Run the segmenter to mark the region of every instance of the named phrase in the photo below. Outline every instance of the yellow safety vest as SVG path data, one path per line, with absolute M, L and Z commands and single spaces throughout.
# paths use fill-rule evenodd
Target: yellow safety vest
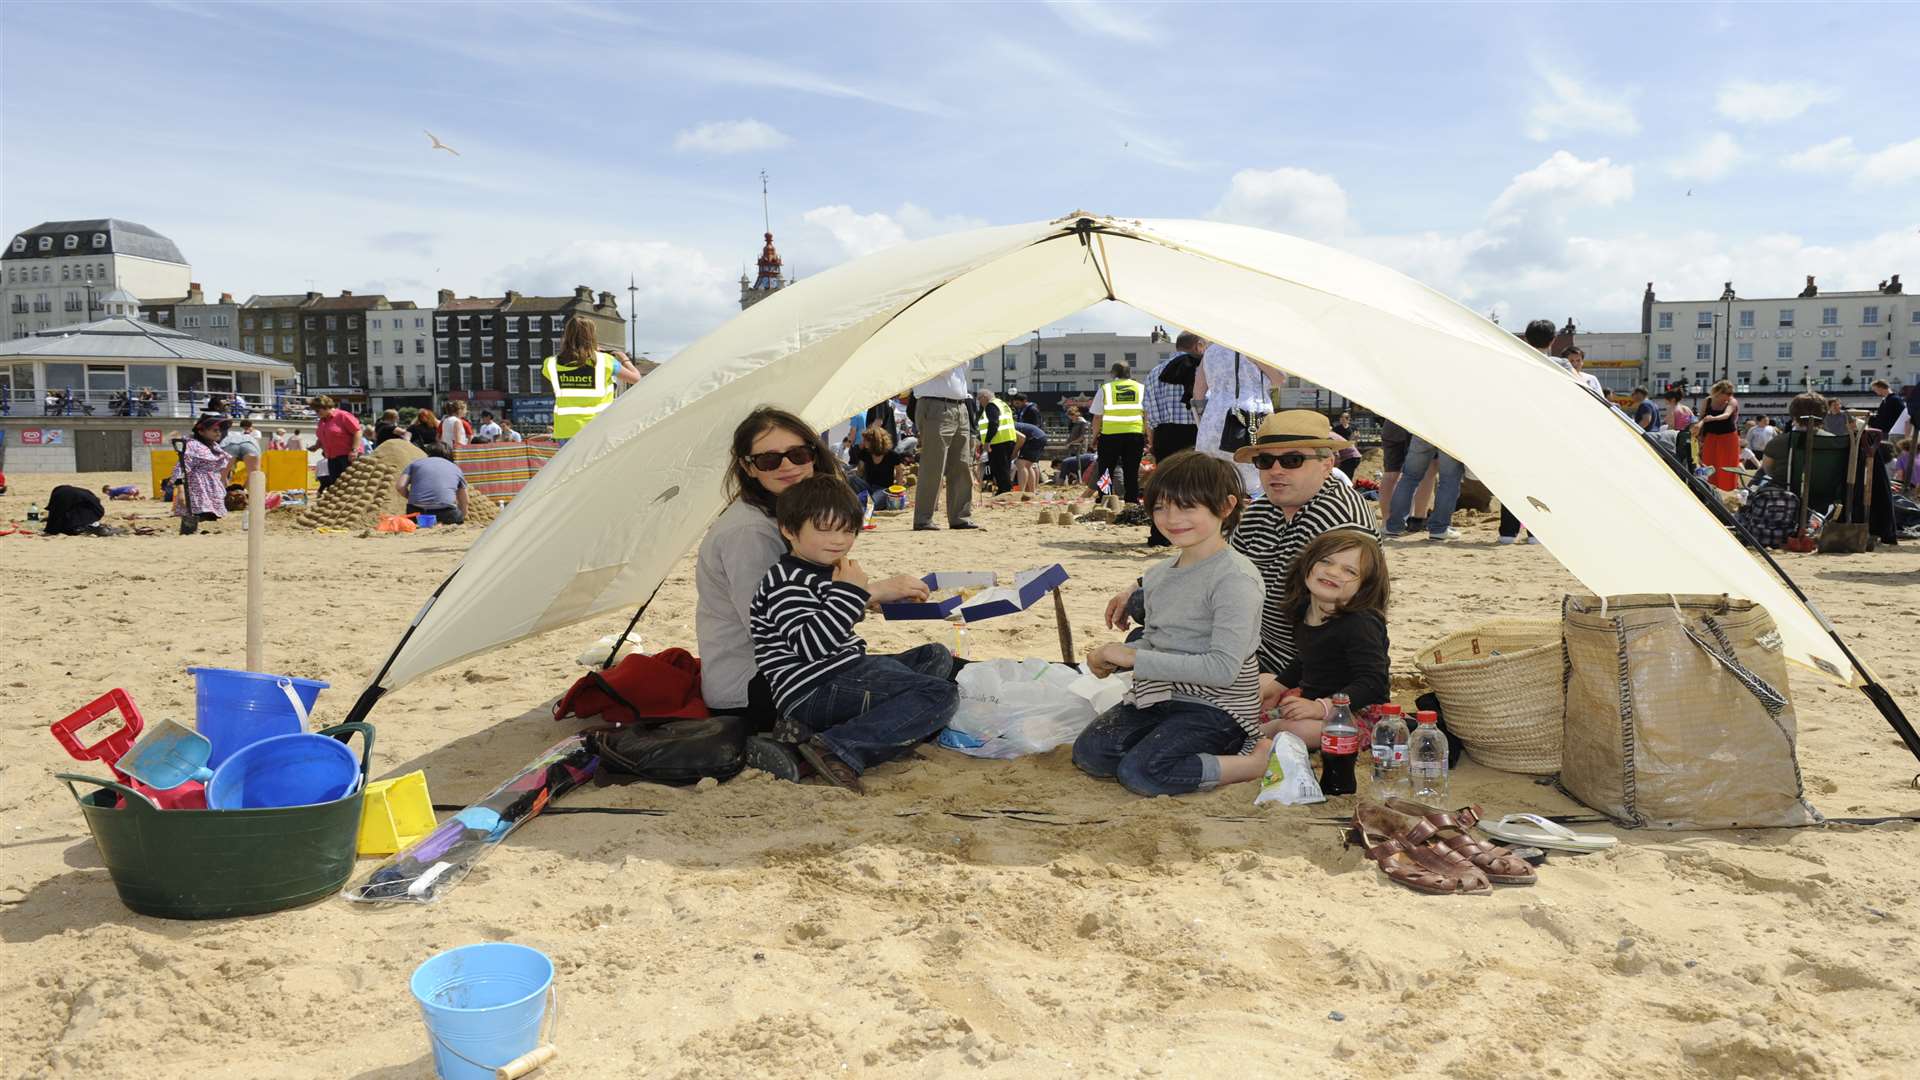
M 995 431 L 990 434 L 987 430 L 987 413 L 985 407 L 981 408 L 977 428 L 980 439 L 989 445 L 1011 442 L 1016 439 L 1015 421 L 1008 405 L 996 397 L 989 402 L 999 410 L 999 417 Z
M 1144 433 L 1144 387 L 1140 382 L 1130 379 L 1117 379 L 1104 384 L 1101 391 L 1103 408 L 1100 431 L 1105 434 Z
M 561 366 L 556 357 L 548 356 L 543 360 L 542 370 L 555 395 L 553 436 L 557 439 L 571 439 L 592 419 L 612 403 L 615 393 L 613 372 L 617 369 L 615 359 L 605 352 L 598 352 L 591 368 L 575 365 Z

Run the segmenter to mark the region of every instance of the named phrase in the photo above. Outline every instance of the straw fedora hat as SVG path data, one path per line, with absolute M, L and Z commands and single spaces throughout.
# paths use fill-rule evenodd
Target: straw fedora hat
M 1332 431 L 1330 421 L 1324 414 L 1311 410 L 1287 410 L 1271 414 L 1259 427 L 1251 444 L 1236 451 L 1234 457 L 1237 462 L 1249 463 L 1256 454 L 1309 449 L 1345 449 L 1354 446 L 1350 441 L 1336 437 Z

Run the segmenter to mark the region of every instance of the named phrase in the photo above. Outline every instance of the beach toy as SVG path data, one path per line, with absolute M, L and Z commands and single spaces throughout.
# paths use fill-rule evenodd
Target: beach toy
M 554 996 L 553 963 L 539 950 L 512 943 L 484 943 L 458 947 L 438 954 L 414 969 L 409 986 L 421 1009 L 433 1053 L 436 1075 L 443 1080 L 495 1080 L 496 1076 L 518 1077 L 557 1055 L 550 1041 L 543 1044 L 540 1031 Z M 558 1008 L 555 1001 L 552 1022 L 557 1025 Z
M 326 736 L 301 733 L 258 741 L 235 753 L 215 771 L 207 787 L 208 807 L 217 810 L 243 810 L 315 805 L 339 800 L 352 793 L 360 777 L 353 755 L 344 743 Z
M 155 790 L 170 790 L 190 782 L 204 782 L 212 778 L 214 772 L 205 766 L 211 753 L 211 743 L 203 736 L 169 720 L 159 720 L 119 761 L 119 770 Z
M 140 782 L 121 768 L 120 763 L 144 730 L 144 720 L 133 700 L 123 689 L 114 689 L 51 726 L 51 732 L 73 758 L 80 761 L 99 761 L 111 768 L 116 778 L 160 808 L 203 809 L 206 805 L 202 783 L 190 781 L 168 790 L 160 790 Z M 96 725 L 104 726 L 107 718 L 116 713 L 121 717 L 120 729 L 100 734 Z M 117 805 L 117 794 L 109 803 Z
M 382 856 L 396 853 L 434 830 L 436 822 L 424 772 L 417 770 L 397 777 L 367 784 L 358 834 L 358 853 L 363 856 Z
M 422 529 L 434 527 L 437 523 L 437 515 L 422 513 L 415 516 L 415 522 L 417 527 Z
M 302 732 L 319 692 L 330 685 L 324 681 L 219 668 L 191 667 L 186 670 L 196 677 L 196 729 L 214 745 L 208 765 L 217 770 L 232 754 L 248 744 L 271 737 Z
M 335 893 L 348 880 L 354 868 L 355 839 L 361 812 L 361 792 L 322 805 L 272 809 L 224 811 L 181 809 L 164 812 L 129 786 L 73 774 L 60 774 L 76 798 L 121 901 L 134 912 L 155 917 L 182 919 L 226 918 L 265 913 L 301 905 Z M 365 743 L 359 767 L 363 779 L 370 759 L 374 729 L 365 723 L 348 723 L 325 730 L 325 736 L 361 733 Z M 72 787 L 76 781 L 101 788 L 83 796 Z

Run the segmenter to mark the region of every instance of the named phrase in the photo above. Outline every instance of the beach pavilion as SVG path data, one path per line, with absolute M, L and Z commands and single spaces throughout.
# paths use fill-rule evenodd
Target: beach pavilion
M 0 469 L 19 472 L 147 472 L 149 451 L 164 448 L 214 398 L 246 404 L 225 410 L 269 427 L 311 432 L 312 416 L 292 404 L 297 388 L 295 367 L 281 361 L 207 343 L 182 331 L 138 320 L 138 300 L 119 290 L 100 301 L 109 311 L 107 318 L 45 330 L 0 343 Z

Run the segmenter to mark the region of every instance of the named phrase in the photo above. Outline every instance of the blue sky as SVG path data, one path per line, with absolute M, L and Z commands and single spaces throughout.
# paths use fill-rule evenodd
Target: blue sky
M 1715 295 L 1730 277 L 1745 296 L 1792 294 L 1810 272 L 1828 289 L 1864 288 L 1897 271 L 1920 287 L 1920 88 L 1908 9 L 1865 5 L 1749 6 L 976 4 L 972 5 L 276 4 L 37 4 L 0 6 L 0 230 L 52 219 L 118 215 L 174 237 L 210 292 L 376 291 L 430 303 L 439 286 L 474 293 L 616 289 L 637 277 L 640 346 L 662 354 L 712 328 L 734 311 L 739 271 L 758 254 L 760 169 L 772 174 L 773 229 L 788 266 L 803 275 L 883 246 L 970 225 L 1048 219 L 1078 208 L 1137 217 L 1214 217 L 1294 232 L 1384 261 L 1507 321 L 1574 315 L 1588 329 L 1634 329 L 1645 281 L 1671 299 Z M 1064 326 L 1145 331 L 1146 317 L 1111 304 L 1062 321 Z M 461 153 L 431 150 L 425 128 Z

